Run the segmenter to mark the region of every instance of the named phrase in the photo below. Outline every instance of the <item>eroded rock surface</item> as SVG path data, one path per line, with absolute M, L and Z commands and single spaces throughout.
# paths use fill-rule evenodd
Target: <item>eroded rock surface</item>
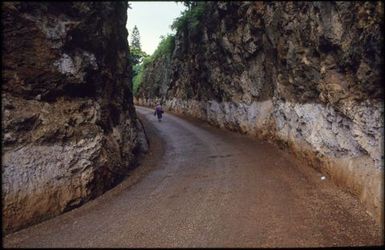
M 381 222 L 383 217 L 383 127 L 384 101 L 382 84 L 383 52 L 383 2 L 277 2 L 273 3 L 251 2 L 211 2 L 206 4 L 197 32 L 191 29 L 182 30 L 177 33 L 171 62 L 165 61 L 162 65 L 170 65 L 170 77 L 160 85 L 168 92 L 147 91 L 155 84 L 149 80 L 160 74 L 159 67 L 148 68 L 145 74 L 146 80 L 136 99 L 137 103 L 151 106 L 162 99 L 166 108 L 173 111 L 198 117 L 218 126 L 272 140 L 289 149 L 308 165 L 312 165 L 331 177 L 335 182 L 359 197 L 374 217 Z M 162 64 L 156 61 L 154 65 Z
M 2 5 L 3 38 L 2 56 L 3 90 L 2 94 L 3 132 L 2 190 L 3 194 L 3 231 L 10 232 L 53 216 L 77 206 L 109 189 L 125 176 L 130 168 L 134 167 L 137 154 L 146 146 L 141 126 L 137 119 L 132 101 L 128 55 L 127 32 L 125 28 L 127 4 L 122 2 L 113 3 L 71 2 L 50 3 L 46 2 L 9 2 Z

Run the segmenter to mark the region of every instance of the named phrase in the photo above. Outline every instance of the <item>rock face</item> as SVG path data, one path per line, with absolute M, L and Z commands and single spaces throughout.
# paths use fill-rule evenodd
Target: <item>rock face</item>
M 127 63 L 129 50 L 127 41 L 126 20 L 127 3 L 119 2 L 104 3 L 66 2 L 55 3 L 9 2 L 2 5 L 3 39 L 2 55 L 3 90 L 2 94 L 3 130 L 2 190 L 3 198 L 3 232 L 11 232 L 53 216 L 77 206 L 109 189 L 125 176 L 130 168 L 134 167 L 136 156 L 144 145 L 142 128 L 136 117 L 131 92 L 130 68 Z
M 162 88 L 168 91 L 155 95 L 149 90 L 154 82 L 146 81 L 136 97 L 136 103 L 153 106 L 160 99 L 168 110 L 198 117 L 215 125 L 273 141 L 292 151 L 302 161 L 315 167 L 330 177 L 339 185 L 359 197 L 373 216 L 380 222 L 383 217 L 383 124 L 384 102 L 382 82 L 383 54 L 382 43 L 383 2 L 276 2 L 272 3 L 254 2 L 208 2 L 197 32 L 186 29 L 178 31 L 175 38 L 175 47 L 171 61 L 163 64 L 170 66 L 170 77 L 162 83 Z M 149 67 L 145 73 L 148 80 L 161 73 L 157 67 Z

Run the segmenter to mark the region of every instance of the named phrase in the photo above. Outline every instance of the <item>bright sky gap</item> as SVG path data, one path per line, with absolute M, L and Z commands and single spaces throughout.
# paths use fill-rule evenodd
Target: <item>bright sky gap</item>
M 175 18 L 179 17 L 181 13 L 186 7 L 181 3 L 177 3 L 173 1 L 163 2 L 133 2 L 129 1 L 130 7 L 127 11 L 128 17 L 126 27 L 129 33 L 128 40 L 130 43 L 132 30 L 135 25 L 139 28 L 142 50 L 151 55 L 155 50 L 160 41 L 160 36 L 175 33 L 170 27 Z

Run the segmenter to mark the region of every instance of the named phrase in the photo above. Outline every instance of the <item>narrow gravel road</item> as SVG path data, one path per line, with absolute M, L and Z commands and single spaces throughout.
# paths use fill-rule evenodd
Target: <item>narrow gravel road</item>
M 3 242 L 5 247 L 298 247 L 383 245 L 383 235 L 359 202 L 333 185 L 328 179 L 320 180 L 321 175 L 313 169 L 299 167 L 291 157 L 274 146 L 243 135 L 221 130 L 192 119 L 185 119 L 166 113 L 163 122 L 159 123 L 153 115 L 153 111 L 147 108 L 137 107 L 151 141 L 151 152 L 129 178 L 113 189 L 96 199 L 79 208 L 47 221 L 5 237 Z

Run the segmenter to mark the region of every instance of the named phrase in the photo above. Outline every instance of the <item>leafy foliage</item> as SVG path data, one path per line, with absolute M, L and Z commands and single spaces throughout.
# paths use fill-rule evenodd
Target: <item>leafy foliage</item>
M 130 47 L 130 63 L 135 66 L 136 65 L 142 62 L 143 58 L 147 56 L 147 54 L 143 51 L 141 50 L 140 35 L 139 31 L 136 25 L 135 25 L 132 32 L 132 37 Z
M 158 59 L 165 56 L 171 56 L 175 46 L 175 39 L 174 35 L 167 34 L 169 35 L 165 36 L 161 36 L 161 40 L 157 48 L 151 56 L 147 56 L 143 58 L 143 61 L 139 64 L 133 67 L 134 78 L 133 79 L 133 91 L 134 95 L 136 95 L 143 80 L 143 76 L 148 66 Z
M 153 54 L 152 56 L 154 60 L 165 55 L 171 55 L 174 49 L 175 43 L 175 39 L 174 35 L 167 34 L 169 35 L 165 36 L 161 36 L 161 40 L 157 48 Z
M 145 52 L 137 48 L 133 47 L 130 50 L 130 62 L 132 65 L 136 65 L 142 62 L 144 58 L 148 56 Z
M 199 25 L 200 20 L 204 13 L 206 8 L 206 2 L 205 2 L 183 1 L 184 5 L 188 7 L 185 11 L 183 11 L 181 16 L 175 19 L 171 26 L 171 29 L 178 31 L 185 30 L 187 29 L 193 31 L 197 29 Z
M 141 81 L 142 75 L 143 74 L 141 64 L 144 59 L 145 58 L 149 56 L 145 53 L 145 52 L 141 50 L 140 36 L 139 31 L 136 25 L 135 25 L 132 32 L 132 37 L 130 47 L 130 54 L 129 59 L 132 66 L 133 88 L 134 92 L 136 92 L 139 86 L 138 83 Z
M 185 6 L 189 9 L 190 9 L 198 3 L 195 1 L 182 1 Z
M 133 67 L 133 71 L 136 71 L 136 74 L 134 74 L 133 81 L 133 94 L 135 95 L 138 91 L 140 85 L 141 85 L 143 77 L 143 73 L 144 69 L 143 65 L 136 65 Z

